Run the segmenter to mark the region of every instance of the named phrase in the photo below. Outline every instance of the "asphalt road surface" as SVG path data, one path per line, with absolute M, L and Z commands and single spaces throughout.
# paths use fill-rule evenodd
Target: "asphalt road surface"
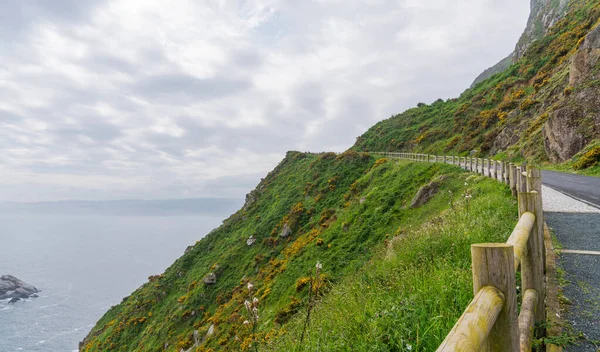
M 597 351 L 600 340 L 600 229 L 600 178 L 577 175 L 551 171 L 542 171 L 542 180 L 544 185 L 562 193 L 550 190 L 542 191 L 544 196 L 545 220 L 565 250 L 559 257 L 558 264 L 564 271 L 564 278 L 566 282 L 562 292 L 571 302 L 562 318 L 567 320 L 574 329 L 583 333 L 586 338 L 573 345 L 569 345 L 564 349 L 568 352 L 574 352 Z M 597 254 L 583 254 L 569 251 L 586 251 Z M 577 200 L 584 202 L 577 206 Z
M 542 171 L 542 176 L 543 184 L 577 199 L 581 200 L 597 207 L 600 207 L 600 177 L 595 177 L 572 174 L 553 171 Z

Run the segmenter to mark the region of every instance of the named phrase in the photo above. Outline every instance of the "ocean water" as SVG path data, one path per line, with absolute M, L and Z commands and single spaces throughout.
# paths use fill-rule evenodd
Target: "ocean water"
M 194 243 L 220 224 L 227 214 L 204 216 L 143 216 L 53 215 L 20 213 L 11 215 L 0 215 L 0 274 L 11 274 L 41 290 L 39 297 L 8 305 L 7 301 L 0 301 L 0 352 L 22 351 L 31 352 L 71 352 L 78 350 L 78 344 L 108 308 L 116 304 L 147 280 L 148 276 L 161 273 L 176 259 L 182 255 L 187 246 Z

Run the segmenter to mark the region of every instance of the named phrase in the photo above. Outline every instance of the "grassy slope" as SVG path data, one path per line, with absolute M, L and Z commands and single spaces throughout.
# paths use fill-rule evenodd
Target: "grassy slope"
M 410 226 L 402 225 L 393 231 L 397 234 L 387 245 L 379 250 L 376 256 L 357 273 L 346 278 L 320 303 L 312 314 L 311 324 L 306 339 L 300 344 L 300 338 L 305 317 L 304 313 L 286 328 L 289 332 L 269 346 L 272 351 L 332 351 L 337 350 L 376 351 L 434 351 L 443 340 L 472 297 L 472 288 L 470 262 L 470 244 L 486 242 L 504 242 L 516 221 L 515 207 L 504 186 L 478 176 L 468 176 L 469 187 L 460 187 L 464 176 L 455 175 L 444 184 L 441 195 L 425 208 L 435 208 L 437 214 L 424 222 L 416 221 Z M 455 198 L 455 194 L 463 194 L 466 188 L 473 194 L 468 211 L 463 197 L 454 201 L 451 208 L 447 203 L 449 198 Z
M 474 148 L 482 155 L 496 154 L 497 158 L 518 161 L 525 159 L 540 163 L 548 161 L 544 151 L 542 128 L 552 111 L 569 104 L 569 98 L 587 86 L 600 84 L 595 81 L 586 81 L 574 87 L 568 86 L 569 59 L 574 54 L 582 39 L 597 23 L 600 16 L 600 2 L 576 0 L 570 2 L 568 14 L 553 27 L 546 36 L 531 45 L 524 57 L 504 71 L 464 92 L 457 99 L 439 100 L 430 105 L 422 104 L 378 123 L 357 139 L 354 150 L 361 151 L 415 151 L 436 154 L 456 154 L 465 155 Z M 492 148 L 496 137 L 507 127 L 506 136 L 518 135 L 518 141 L 510 147 Z M 593 126 L 581 126 L 582 130 L 593 131 Z
M 418 238 L 419 229 L 446 217 L 438 214 L 448 210 L 451 198 L 457 210 L 466 175 L 459 168 L 440 164 L 376 162 L 369 156 L 351 152 L 338 156 L 331 154 L 314 155 L 291 152 L 286 158 L 258 187 L 262 192 L 255 203 L 235 214 L 219 228 L 200 241 L 161 275 L 155 277 L 106 313 L 86 339 L 84 351 L 162 351 L 167 342 L 167 351 L 178 351 L 193 345 L 193 331 L 198 330 L 201 337 L 205 335 L 210 325 L 215 324 L 215 333 L 197 350 L 222 349 L 247 349 L 253 341 L 259 341 L 261 346 L 266 347 L 281 343 L 289 319 L 301 316 L 306 306 L 309 288 L 296 285 L 299 279 L 306 277 L 317 261 L 321 261 L 327 288 L 337 292 L 348 284 L 347 278 L 378 263 L 378 275 L 385 275 L 380 257 L 386 243 L 397 242 L 395 248 L 403 247 L 406 253 L 415 252 L 413 259 L 427 272 L 438 264 L 429 263 L 435 249 L 445 253 L 448 241 L 425 232 L 427 240 L 407 243 L 391 238 L 406 231 L 407 238 Z M 514 213 L 514 205 L 504 187 L 489 180 L 473 180 L 475 199 L 490 199 L 490 205 L 499 208 L 484 228 L 474 227 L 456 241 L 457 251 L 439 258 L 448 264 L 445 272 L 461 280 L 451 282 L 445 299 L 431 302 L 424 310 L 445 316 L 433 331 L 436 337 L 428 341 L 433 344 L 447 331 L 470 297 L 468 255 L 464 251 L 469 241 L 500 238 L 508 233 Z M 407 207 L 418 188 L 442 174 L 449 175 L 442 183 L 442 192 L 425 206 L 414 209 Z M 248 297 L 247 282 L 251 282 L 260 301 L 260 320 L 255 334 L 242 322 L 248 318 L 242 302 Z M 210 272 L 218 273 L 218 283 L 212 286 L 204 285 L 201 279 Z M 294 233 L 286 239 L 278 237 L 285 222 L 290 224 Z M 258 239 L 254 245 L 248 247 L 245 241 L 252 234 Z M 404 294 L 421 289 L 416 281 L 401 283 L 415 285 Z M 406 340 L 418 331 L 402 331 Z M 364 305 L 366 296 L 352 303 Z M 421 283 L 430 286 L 432 276 Z M 382 294 L 385 287 L 374 285 Z M 297 329 L 297 323 L 291 323 L 291 330 Z M 402 294 L 389 296 L 388 301 Z M 457 219 L 465 217 L 456 212 Z M 405 264 L 394 260 L 396 266 Z

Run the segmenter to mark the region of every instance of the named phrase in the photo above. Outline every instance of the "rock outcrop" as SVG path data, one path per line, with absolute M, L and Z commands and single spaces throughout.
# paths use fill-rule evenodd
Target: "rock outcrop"
M 567 0 L 531 0 L 530 5 L 530 15 L 526 27 L 517 44 L 514 51 L 507 57 L 503 59 L 495 65 L 487 69 L 478 76 L 471 85 L 471 87 L 495 74 L 503 71 L 522 57 L 529 46 L 535 41 L 543 37 L 548 31 L 550 27 L 556 23 L 565 15 L 567 6 Z
M 564 106 L 554 111 L 543 127 L 544 145 L 545 151 L 549 159 L 554 163 L 566 161 L 583 149 L 587 144 L 595 138 L 600 135 L 600 88 L 596 87 L 587 87 L 580 90 L 572 96 Z
M 433 181 L 428 184 L 421 187 L 417 192 L 411 203 L 410 207 L 415 208 L 423 205 L 426 203 L 438 193 L 440 186 L 443 177 L 441 177 Z
M 283 228 L 280 234 L 280 237 L 284 238 L 287 237 L 291 234 L 292 234 L 292 231 L 288 223 L 286 223 Z
M 581 82 L 583 78 L 584 78 L 590 74 L 591 69 L 593 69 L 599 61 L 600 57 L 600 26 L 596 26 L 593 30 L 588 33 L 575 54 L 572 58 L 569 70 L 569 84 L 573 86 Z
M 542 38 L 555 23 L 556 23 L 565 15 L 568 1 L 566 0 L 531 0 L 530 5 L 530 15 L 526 27 L 515 48 L 513 62 L 521 58 L 529 46 L 536 40 Z
M 13 276 L 9 275 L 2 275 L 0 278 L 0 300 L 10 299 L 9 303 L 14 303 L 22 299 L 33 297 L 37 297 L 36 293 L 40 292 L 37 288 L 31 285 L 24 282 Z
M 211 272 L 205 278 L 204 276 L 203 282 L 206 284 L 215 284 L 217 281 L 217 277 L 215 273 Z

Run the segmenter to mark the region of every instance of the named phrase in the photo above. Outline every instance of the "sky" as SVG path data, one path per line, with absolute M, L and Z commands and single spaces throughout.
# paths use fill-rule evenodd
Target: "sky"
M 522 0 L 252 0 L 5 0 L 0 2 L 0 201 L 26 201 L 190 198 L 203 197 L 243 197 L 284 157 L 286 150 L 343 152 L 374 123 L 418 104 L 458 96 L 480 72 L 510 54 L 525 26 L 530 2 Z

